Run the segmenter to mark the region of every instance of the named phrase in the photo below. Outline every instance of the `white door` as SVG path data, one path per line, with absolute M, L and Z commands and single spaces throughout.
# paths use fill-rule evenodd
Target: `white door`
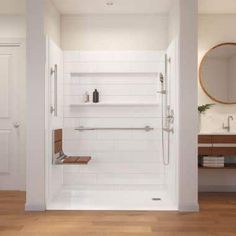
M 20 190 L 22 183 L 21 184 L 22 179 L 20 167 L 23 166 L 19 159 L 20 155 L 19 151 L 20 124 L 18 118 L 18 111 L 20 104 L 19 91 L 18 91 L 21 86 L 19 86 L 18 81 L 21 75 L 20 71 L 23 68 L 19 68 L 21 64 L 19 57 L 19 53 L 20 47 L 16 46 L 9 47 L 9 46 L 0 45 L 0 190 Z

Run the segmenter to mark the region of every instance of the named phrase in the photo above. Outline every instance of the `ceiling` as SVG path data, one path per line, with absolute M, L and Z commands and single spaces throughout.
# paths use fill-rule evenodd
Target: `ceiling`
M 146 14 L 167 13 L 170 8 L 172 0 L 52 0 L 59 11 L 63 14 Z M 106 4 L 112 4 L 109 6 Z
M 139 13 L 148 14 L 154 14 L 167 13 L 170 8 L 172 0 L 52 0 L 59 11 L 63 14 L 141 14 Z M 236 14 L 236 0 L 199 0 L 199 14 Z M 10 15 L 23 14 L 25 13 L 25 0 L 0 0 L 0 14 L 6 14 Z M 114 4 L 111 7 L 106 5 L 111 2 Z

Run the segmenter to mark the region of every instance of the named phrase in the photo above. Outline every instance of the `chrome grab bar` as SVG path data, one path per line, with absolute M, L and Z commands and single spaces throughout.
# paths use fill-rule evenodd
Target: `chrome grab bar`
M 54 106 L 51 106 L 50 110 L 52 114 L 53 112 L 55 117 L 58 116 L 58 100 L 57 102 L 58 98 L 58 68 L 57 64 L 55 64 L 53 69 L 52 67 L 50 71 L 51 76 L 54 75 L 54 86 L 53 84 L 54 88 Z
M 75 130 L 80 131 L 89 131 L 102 130 L 106 131 L 113 130 L 122 130 L 131 131 L 138 130 L 142 131 L 142 130 L 146 132 L 149 132 L 154 130 L 155 129 L 149 126 L 146 126 L 142 128 L 126 128 L 118 127 L 120 128 L 106 127 L 94 127 L 92 128 L 80 126 L 81 127 L 75 128 Z

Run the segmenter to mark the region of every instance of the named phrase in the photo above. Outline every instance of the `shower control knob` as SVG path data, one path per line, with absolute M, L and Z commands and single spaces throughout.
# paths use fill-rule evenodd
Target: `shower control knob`
M 170 107 L 168 107 L 168 115 L 167 116 L 168 122 L 173 124 L 174 122 L 174 110 L 170 109 Z
M 52 115 L 55 111 L 55 109 L 52 105 L 50 108 L 50 112 Z
M 157 93 L 165 95 L 166 94 L 166 90 L 160 90 L 162 91 L 157 91 Z

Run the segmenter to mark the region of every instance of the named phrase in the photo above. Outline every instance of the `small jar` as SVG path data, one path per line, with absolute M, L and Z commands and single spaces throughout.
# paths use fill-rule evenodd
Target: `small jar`
M 87 91 L 83 96 L 83 102 L 85 103 L 89 103 L 90 99 L 89 98 L 89 93 Z

